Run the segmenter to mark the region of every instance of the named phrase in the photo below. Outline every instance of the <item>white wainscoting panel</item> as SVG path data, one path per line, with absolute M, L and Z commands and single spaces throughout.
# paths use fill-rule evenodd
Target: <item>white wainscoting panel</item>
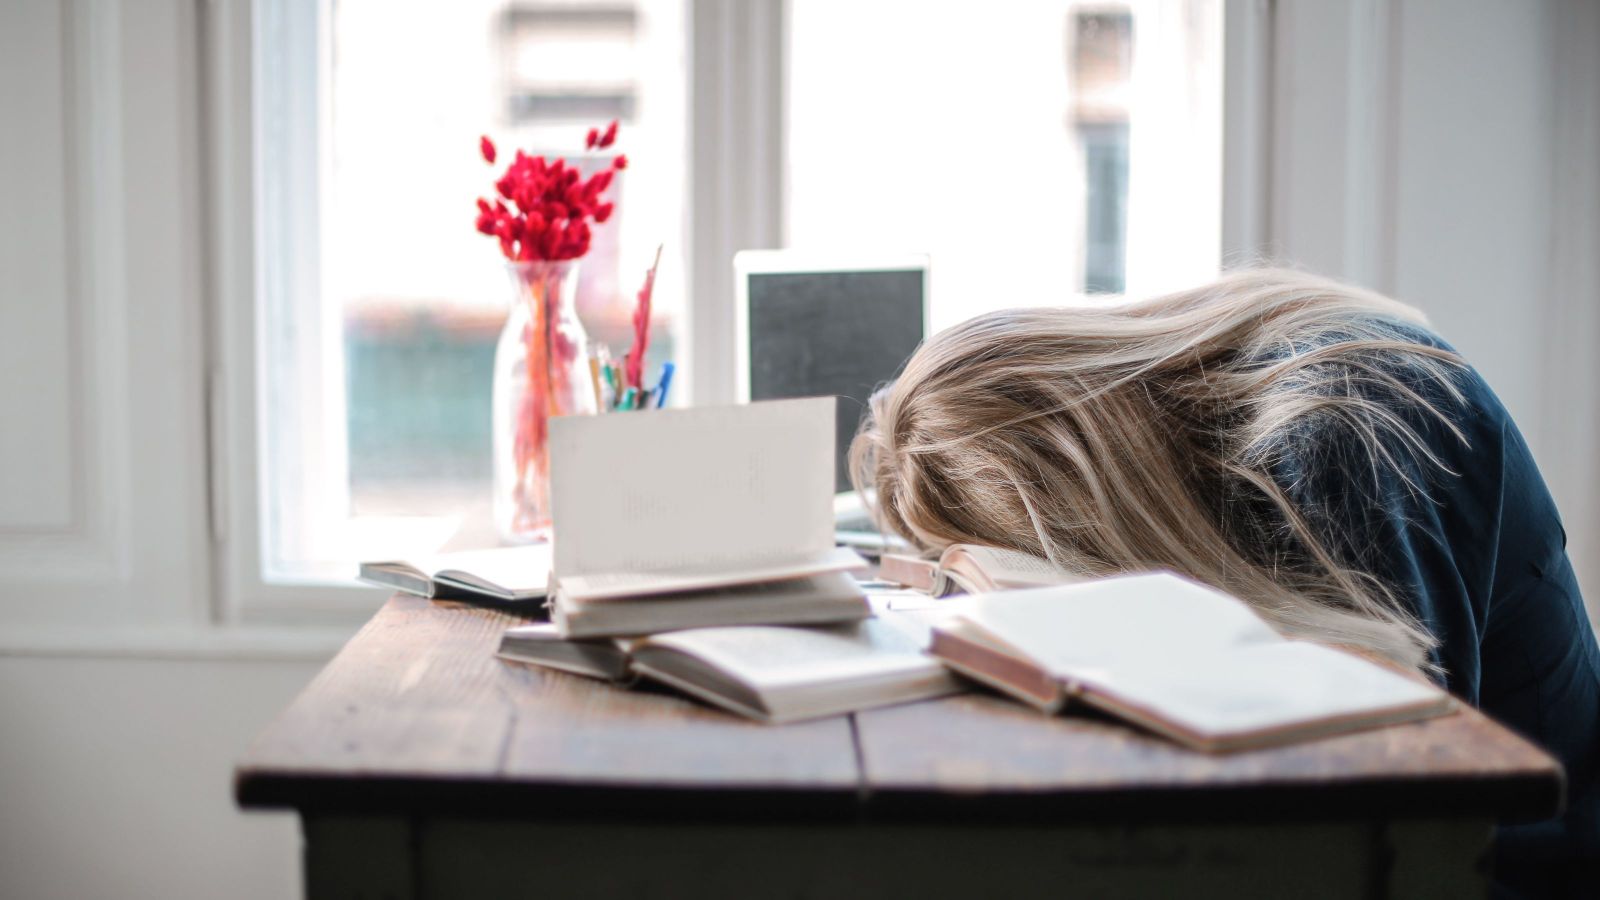
M 76 439 L 82 429 L 72 402 L 80 355 L 81 292 L 75 255 L 82 247 L 83 224 L 72 214 L 73 152 L 77 145 L 71 113 L 69 71 L 62 63 L 73 37 L 62 8 L 49 0 L 34 0 L 7 8 L 0 34 L 0 115 L 7 136 L 0 144 L 0 291 L 0 453 L 0 534 L 66 534 L 82 524 L 83 486 L 75 475 L 83 460 Z
M 0 383 L 0 471 L 5 479 L 0 508 L 0 625 L 88 621 L 135 623 L 191 621 L 202 612 L 209 563 L 204 528 L 204 469 L 200 260 L 197 208 L 196 41 L 193 4 L 177 0 L 128 4 L 112 0 L 28 0 L 0 5 L 0 120 L 6 128 L 0 183 L 5 209 L 0 215 L 0 303 L 6 377 Z

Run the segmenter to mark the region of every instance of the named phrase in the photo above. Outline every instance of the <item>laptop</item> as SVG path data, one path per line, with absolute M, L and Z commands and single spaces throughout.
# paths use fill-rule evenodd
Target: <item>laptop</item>
M 739 402 L 825 395 L 837 396 L 836 449 L 836 522 L 844 541 L 870 552 L 881 540 L 850 488 L 847 453 L 873 392 L 894 378 L 928 333 L 928 256 L 924 254 L 840 255 L 790 250 L 746 251 L 736 254 L 735 377 Z

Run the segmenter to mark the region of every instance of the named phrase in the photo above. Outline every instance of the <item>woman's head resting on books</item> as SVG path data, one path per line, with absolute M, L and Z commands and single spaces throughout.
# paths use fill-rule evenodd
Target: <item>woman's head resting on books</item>
M 933 336 L 909 360 L 902 375 L 877 393 L 851 449 L 851 474 L 858 490 L 875 492 L 874 512 L 881 526 L 931 551 L 956 543 L 977 543 L 1029 552 L 1087 577 L 1155 568 L 1172 569 L 1248 600 L 1285 631 L 1368 649 L 1420 670 L 1434 641 L 1383 584 L 1339 564 L 1326 544 L 1272 475 L 1299 438 L 1336 428 L 1375 466 L 1388 465 L 1394 440 L 1421 445 L 1406 421 L 1357 385 L 1380 385 L 1388 397 L 1411 398 L 1443 422 L 1445 413 L 1414 390 L 1421 379 L 1456 397 L 1452 376 L 1464 363 L 1452 352 L 1408 339 L 1424 321 L 1419 311 L 1381 295 L 1293 271 L 1258 269 L 1236 272 L 1201 287 L 1114 308 L 1013 308 L 983 315 Z

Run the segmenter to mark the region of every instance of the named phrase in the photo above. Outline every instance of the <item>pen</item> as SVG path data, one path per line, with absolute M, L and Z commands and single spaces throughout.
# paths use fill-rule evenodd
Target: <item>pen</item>
M 607 405 L 615 409 L 621 398 L 621 388 L 615 377 L 614 367 L 607 362 L 602 367 L 606 384 L 608 389 Z
M 625 389 L 621 400 L 618 405 L 618 410 L 627 411 L 633 409 L 636 398 L 638 393 L 636 388 L 630 386 Z
M 663 363 L 657 386 L 655 390 L 655 408 L 664 408 L 668 392 L 675 369 L 674 362 L 668 361 Z

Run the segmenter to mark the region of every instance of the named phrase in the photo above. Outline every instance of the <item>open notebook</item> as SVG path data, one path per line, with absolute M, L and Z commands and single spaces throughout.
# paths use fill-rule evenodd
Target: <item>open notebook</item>
M 1015 550 L 972 544 L 955 544 L 945 548 L 937 561 L 899 554 L 885 554 L 880 560 L 879 575 L 882 579 L 927 592 L 938 598 L 958 594 L 973 594 L 1072 583 L 1082 579 L 1055 566 L 1047 560 Z
M 409 560 L 362 562 L 358 576 L 360 580 L 428 598 L 459 600 L 532 612 L 542 611 L 550 577 L 551 551 L 547 544 L 450 552 Z
M 1261 747 L 1443 714 L 1454 709 L 1451 696 L 1431 684 L 1342 650 L 1280 636 L 1242 601 L 1170 573 L 1119 576 L 1067 586 L 997 593 L 968 598 L 959 614 L 935 626 L 930 652 L 951 667 L 1049 712 L 1075 699 L 1202 751 L 1225 751 Z
M 626 416 L 563 417 L 552 421 L 551 442 L 554 537 L 552 619 L 564 637 L 635 635 L 664 630 L 722 625 L 815 623 L 857 620 L 869 614 L 865 596 L 847 572 L 867 566 L 856 552 L 835 546 L 833 534 L 834 398 L 807 398 L 733 406 L 635 412 Z
M 663 683 L 701 700 L 751 718 L 778 723 L 844 713 L 860 709 L 945 695 L 962 688 L 946 669 L 923 652 L 930 638 L 929 624 L 945 611 L 894 612 L 883 606 L 876 617 L 857 622 L 808 628 L 779 626 L 722 627 L 685 630 L 639 639 L 562 640 L 553 625 L 520 625 L 506 631 L 498 654 L 503 658 L 620 682 L 641 676 Z

